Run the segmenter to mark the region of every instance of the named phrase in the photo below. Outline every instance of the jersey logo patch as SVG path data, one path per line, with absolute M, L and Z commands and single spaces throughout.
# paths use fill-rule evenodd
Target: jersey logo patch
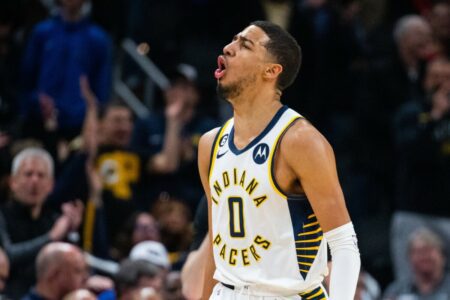
M 225 155 L 228 151 L 227 149 L 225 152 L 221 153 L 217 153 L 216 159 L 217 158 L 218 159 Z
M 261 143 L 256 146 L 253 152 L 253 160 L 258 164 L 263 164 L 268 159 L 269 153 L 269 147 L 267 144 L 263 143 Z
M 226 134 L 222 136 L 219 142 L 219 146 L 222 147 L 224 146 L 228 139 L 228 134 Z

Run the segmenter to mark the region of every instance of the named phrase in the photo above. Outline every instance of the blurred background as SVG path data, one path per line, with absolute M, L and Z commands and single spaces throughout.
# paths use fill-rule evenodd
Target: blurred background
M 25 295 L 53 293 L 54 299 L 92 299 L 196 299 L 189 286 L 196 277 L 182 274 L 187 262 L 198 252 L 206 230 L 203 194 L 197 170 L 197 145 L 201 135 L 224 122 L 233 113 L 228 104 L 216 96 L 213 72 L 217 67 L 217 57 L 233 36 L 255 20 L 270 20 L 288 30 L 299 41 L 303 54 L 303 62 L 298 78 L 282 97 L 282 102 L 301 113 L 324 134 L 334 148 L 340 180 L 358 236 L 363 268 L 356 299 L 399 299 L 406 295 L 422 299 L 450 299 L 450 278 L 447 260 L 450 248 L 450 1 L 443 0 L 127 0 L 0 0 L 0 295 L 0 299 L 20 299 Z M 62 274 L 72 274 L 65 259 L 74 258 L 74 253 L 82 253 L 83 275 L 70 286 L 56 281 Z M 135 246 L 149 241 L 140 257 L 130 255 Z M 62 258 L 56 265 L 49 262 L 46 256 Z M 136 264 L 135 259 L 147 261 L 148 265 Z

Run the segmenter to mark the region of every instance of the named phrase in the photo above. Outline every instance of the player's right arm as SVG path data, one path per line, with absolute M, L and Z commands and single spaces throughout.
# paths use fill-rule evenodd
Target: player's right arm
M 200 177 L 208 203 L 208 236 L 207 249 L 205 257 L 205 263 L 204 278 L 202 296 L 203 300 L 209 299 L 216 281 L 212 278 L 215 270 L 215 265 L 213 257 L 212 240 L 212 235 L 211 230 L 212 226 L 211 203 L 209 181 L 209 174 L 211 154 L 215 138 L 218 135 L 219 127 L 208 132 L 202 136 L 199 142 L 198 153 L 198 164 Z
M 354 298 L 360 267 L 360 257 L 355 232 L 346 207 L 344 197 L 339 182 L 337 173 L 334 153 L 330 144 L 315 128 L 305 121 L 300 121 L 292 126 L 283 139 L 280 149 L 280 155 L 286 162 L 285 173 L 295 174 L 295 178 L 300 182 L 324 233 L 324 237 L 328 243 L 332 257 L 333 266 L 330 279 L 330 299 L 337 300 L 348 300 Z

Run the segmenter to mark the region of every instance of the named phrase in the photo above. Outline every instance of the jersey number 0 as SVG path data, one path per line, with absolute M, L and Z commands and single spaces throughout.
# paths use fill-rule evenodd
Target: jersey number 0
M 229 213 L 230 221 L 230 237 L 241 238 L 245 236 L 244 220 L 243 215 L 243 199 L 240 197 L 229 197 L 228 200 Z

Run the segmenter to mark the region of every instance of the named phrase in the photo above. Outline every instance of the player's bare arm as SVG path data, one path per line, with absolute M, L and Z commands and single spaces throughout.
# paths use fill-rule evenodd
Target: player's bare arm
M 285 187 L 287 192 L 304 192 L 307 196 L 323 230 L 325 232 L 349 222 L 350 220 L 345 203 L 343 194 L 338 179 L 334 154 L 332 148 L 326 139 L 311 125 L 305 120 L 298 120 L 286 133 L 281 142 L 278 157 L 281 166 L 286 168 L 279 168 L 276 164 L 276 178 L 282 177 L 278 184 Z M 284 170 L 287 174 L 283 175 L 279 175 L 279 170 Z
M 215 267 L 212 250 L 212 245 L 211 230 L 212 226 L 211 215 L 211 203 L 210 199 L 209 176 L 210 161 L 212 148 L 214 140 L 217 135 L 219 128 L 215 128 L 202 136 L 199 142 L 198 153 L 198 160 L 199 172 L 201 180 L 206 196 L 208 203 L 208 233 L 209 239 L 207 253 L 204 259 L 206 260 L 205 267 L 203 290 L 202 295 L 202 299 L 208 299 L 212 292 L 213 288 L 216 283 L 213 278 Z
M 302 120 L 293 125 L 286 134 L 280 145 L 280 164 L 285 164 L 286 174 L 282 181 L 286 188 L 295 189 L 297 182 L 297 189 L 301 190 L 306 194 L 327 240 L 331 250 L 333 266 L 330 283 L 330 298 L 335 300 L 340 299 L 350 299 L 354 296 L 360 265 L 359 251 L 356 242 L 356 236 L 345 203 L 343 194 L 338 179 L 334 154 L 330 145 L 327 141 L 313 126 Z

